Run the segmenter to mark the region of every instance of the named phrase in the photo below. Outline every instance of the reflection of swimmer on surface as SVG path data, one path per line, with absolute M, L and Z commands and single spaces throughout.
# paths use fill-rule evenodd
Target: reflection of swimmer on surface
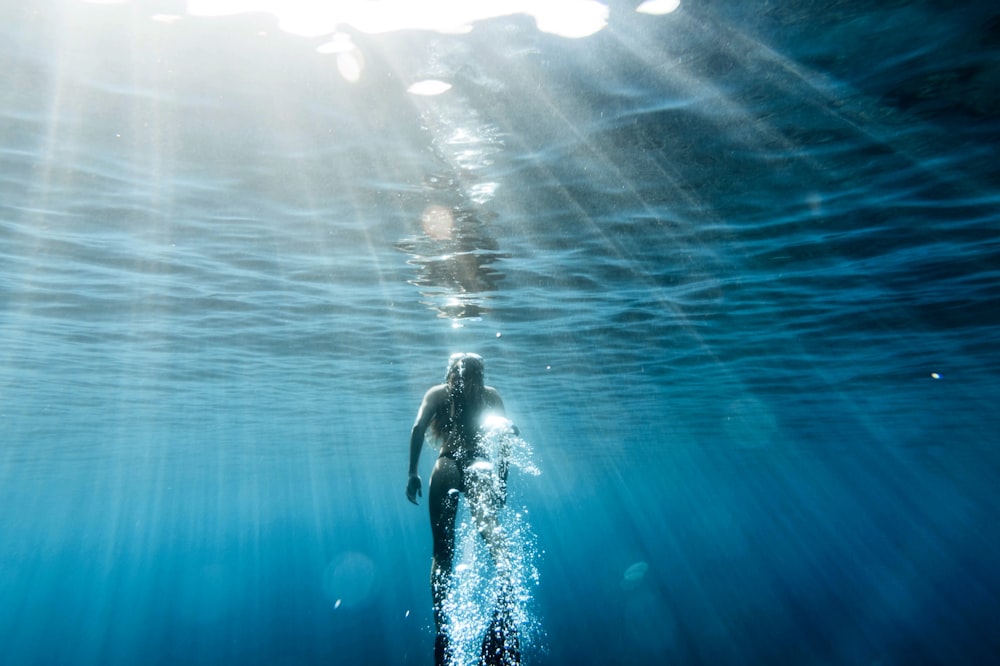
M 408 500 L 417 505 L 417 497 L 422 495 L 420 477 L 416 471 L 427 428 L 441 443 L 440 453 L 430 477 L 428 497 L 433 543 L 431 582 L 436 627 L 435 660 L 438 665 L 449 663 L 448 637 L 446 632 L 444 606 L 452 578 L 455 547 L 455 524 L 460 493 L 465 494 L 475 526 L 484 539 L 501 577 L 510 567 L 505 534 L 498 524 L 497 513 L 506 501 L 506 483 L 508 468 L 506 459 L 492 460 L 482 435 L 487 416 L 504 416 L 504 405 L 497 391 L 485 385 L 483 359 L 474 353 L 453 354 L 449 360 L 445 382 L 429 389 L 423 399 L 411 432 L 409 474 L 406 492 Z M 504 612 L 507 602 L 502 597 L 483 643 L 484 663 L 519 664 L 519 649 L 512 621 Z
M 417 273 L 409 282 L 420 289 L 424 304 L 428 305 L 442 317 L 452 319 L 475 319 L 490 311 L 490 303 L 504 277 L 498 266 L 510 256 L 501 251 L 499 243 L 492 235 L 490 226 L 494 216 L 485 211 L 461 206 L 432 205 L 427 207 L 421 219 L 423 234 L 398 241 L 395 247 L 410 256 L 407 263 L 417 269 Z

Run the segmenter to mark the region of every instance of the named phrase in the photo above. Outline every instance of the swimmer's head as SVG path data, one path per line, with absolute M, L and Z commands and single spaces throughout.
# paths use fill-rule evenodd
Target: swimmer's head
M 481 387 L 484 383 L 484 361 L 478 354 L 462 352 L 450 355 L 445 379 L 445 383 L 454 388 L 463 389 L 467 386 Z

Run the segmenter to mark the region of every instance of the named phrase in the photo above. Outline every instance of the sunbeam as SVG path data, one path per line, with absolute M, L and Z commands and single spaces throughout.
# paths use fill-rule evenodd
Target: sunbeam
M 998 12 L 988 3 L 691 0 L 541 1 L 60 0 L 0 6 L 0 414 L 4 424 L 0 461 L 0 626 L 4 664 L 466 664 L 994 664 L 1000 589 L 997 429 L 1000 256 L 995 138 L 1000 135 Z

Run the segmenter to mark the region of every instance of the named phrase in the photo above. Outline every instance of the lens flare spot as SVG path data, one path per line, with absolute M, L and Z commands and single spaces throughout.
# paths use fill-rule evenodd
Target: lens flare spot
M 421 222 L 424 232 L 431 238 L 435 240 L 446 240 L 451 238 L 454 230 L 454 217 L 452 211 L 444 206 L 436 205 L 431 205 L 422 213 Z
M 621 583 L 622 589 L 633 589 L 639 585 L 645 577 L 648 571 L 648 564 L 644 561 L 640 561 L 631 565 L 625 571 Z
M 323 594 L 334 609 L 345 608 L 355 608 L 366 604 L 371 598 L 377 586 L 378 576 L 376 565 L 368 556 L 359 552 L 346 552 L 331 561 L 324 570 L 322 580 Z

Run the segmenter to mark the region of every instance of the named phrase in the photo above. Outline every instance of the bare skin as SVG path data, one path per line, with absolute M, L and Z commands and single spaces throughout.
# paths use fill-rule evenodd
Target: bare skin
M 502 531 L 497 525 L 496 511 L 505 501 L 506 464 L 498 471 L 488 463 L 474 438 L 452 435 L 441 443 L 441 451 L 431 474 L 428 491 L 428 498 L 433 544 L 431 583 L 436 625 L 440 636 L 443 625 L 442 609 L 453 569 L 455 542 L 454 530 L 460 492 L 465 494 L 478 531 L 483 537 L 498 567 L 504 566 L 507 549 Z M 440 384 L 429 389 L 424 396 L 411 431 L 410 444 L 409 475 L 406 492 L 409 501 L 418 505 L 417 498 L 422 496 L 422 483 L 417 471 L 425 436 L 433 416 L 448 400 L 449 384 Z M 488 415 L 505 416 L 503 402 L 496 390 L 487 386 L 485 390 L 485 405 L 477 421 Z M 495 483 L 497 473 L 501 482 Z

